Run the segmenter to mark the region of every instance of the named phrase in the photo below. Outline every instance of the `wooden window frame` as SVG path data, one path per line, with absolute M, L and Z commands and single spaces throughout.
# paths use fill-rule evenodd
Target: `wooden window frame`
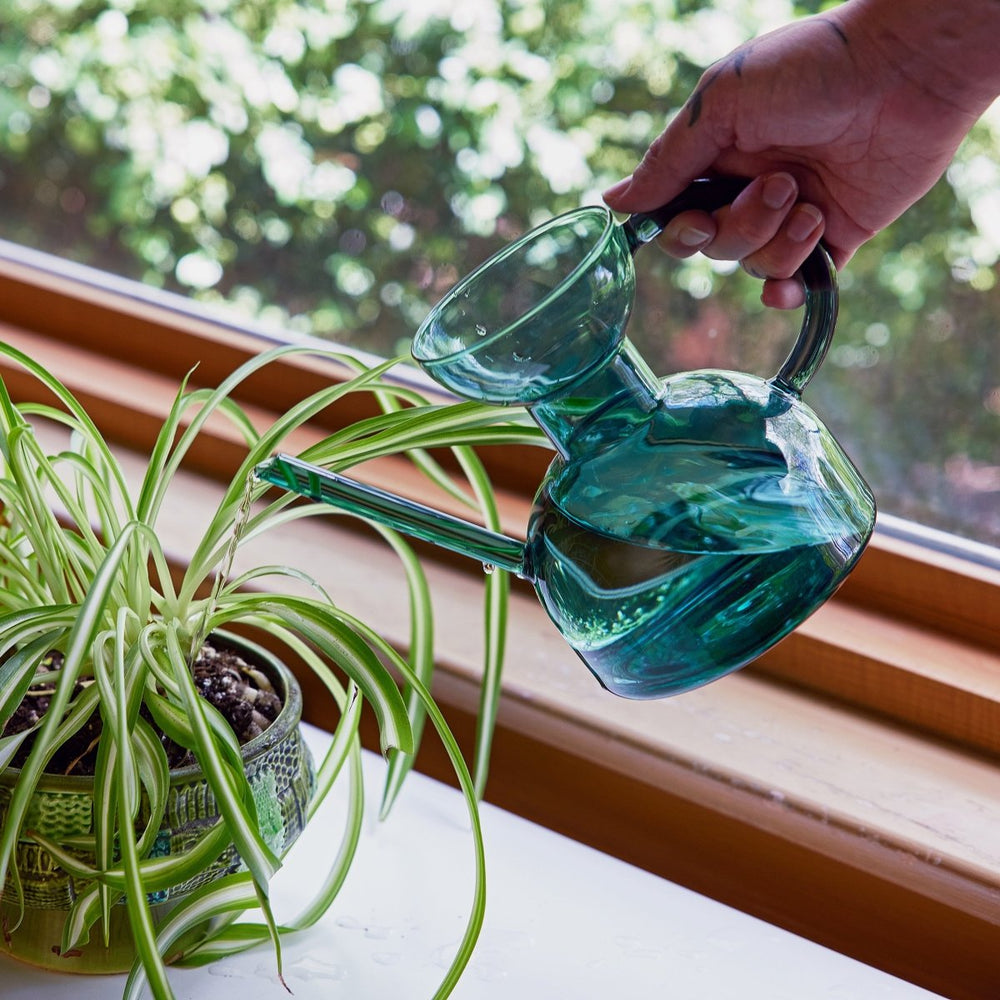
M 534 820 L 949 997 L 992 997 L 1000 980 L 1000 848 L 1000 567 L 995 550 L 969 545 L 964 553 L 934 547 L 885 518 L 854 574 L 827 605 L 749 669 L 701 691 L 660 702 L 626 702 L 601 692 L 551 628 L 529 588 L 514 587 L 509 648 L 488 798 Z M 127 452 L 147 449 L 180 379 L 194 368 L 193 381 L 213 385 L 262 347 L 262 334 L 213 317 L 188 302 L 9 245 L 0 245 L 0 335 L 47 365 L 88 405 L 104 432 Z M 434 549 L 423 551 L 441 614 L 435 692 L 460 740 L 471 746 L 478 686 L 477 588 L 468 585 L 475 568 Z M 407 625 L 383 598 L 394 569 L 371 536 L 333 519 L 295 527 L 282 543 L 307 562 L 335 549 L 341 566 L 359 567 L 350 599 L 395 642 L 406 645 Z M 329 360 L 294 355 L 245 383 L 237 397 L 251 412 L 280 413 L 305 393 L 344 374 Z M 506 529 L 518 533 L 549 457 L 543 450 L 507 448 L 482 453 L 498 488 Z M 207 435 L 186 466 L 185 517 L 179 517 L 177 553 L 205 488 L 235 468 L 240 445 L 222 428 Z M 440 504 L 431 487 L 391 459 L 364 469 L 370 481 Z M 359 395 L 323 418 L 329 427 L 370 414 Z M 444 778 L 448 767 L 434 741 L 427 741 L 418 766 Z M 5 365 L 2 372 L 15 395 L 27 389 L 22 373 Z

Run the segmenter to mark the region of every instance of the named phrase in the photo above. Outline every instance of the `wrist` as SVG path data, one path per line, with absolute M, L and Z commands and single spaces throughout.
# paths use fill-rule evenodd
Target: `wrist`
M 929 97 L 977 118 L 1000 94 L 1000 59 L 996 56 L 1000 42 L 1000 0 L 951 0 L 947 4 L 927 0 L 848 0 L 830 14 L 852 45 L 857 38 L 879 60 Z

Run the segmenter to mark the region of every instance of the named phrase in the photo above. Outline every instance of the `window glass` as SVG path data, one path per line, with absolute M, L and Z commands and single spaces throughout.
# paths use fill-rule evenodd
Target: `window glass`
M 426 310 L 460 275 L 513 236 L 554 213 L 599 200 L 602 187 L 626 174 L 710 62 L 744 39 L 819 6 L 778 0 L 560 0 L 198 0 L 6 0 L 0 47 L 0 237 L 214 304 L 271 329 L 319 336 L 381 354 L 399 353 Z M 882 510 L 990 544 L 1000 544 L 1000 286 L 1000 116 L 995 108 L 979 123 L 947 177 L 908 215 L 858 254 L 842 277 L 842 312 L 837 341 L 806 397 L 834 429 L 876 490 Z M 677 265 L 650 249 L 639 260 L 638 298 L 629 332 L 659 373 L 695 367 L 745 368 L 767 374 L 780 362 L 798 321 L 762 309 L 756 284 L 733 268 L 699 258 Z

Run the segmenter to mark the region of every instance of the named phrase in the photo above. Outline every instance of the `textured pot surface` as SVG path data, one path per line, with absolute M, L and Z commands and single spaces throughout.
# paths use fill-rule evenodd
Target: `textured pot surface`
M 127 971 L 133 963 L 134 951 L 124 905 L 115 905 L 111 921 L 112 945 L 104 947 L 102 925 L 95 925 L 88 945 L 68 955 L 59 954 L 64 920 L 76 897 L 91 884 L 74 878 L 56 864 L 50 853 L 23 835 L 15 853 L 25 911 L 18 927 L 0 937 L 0 949 L 18 959 L 67 972 L 102 973 Z M 284 701 L 282 711 L 265 731 L 243 746 L 241 752 L 265 841 L 280 856 L 301 834 L 314 785 L 313 762 L 299 730 L 302 702 L 299 684 L 285 666 L 260 647 L 228 635 L 219 641 L 240 651 L 249 661 L 261 666 Z M 75 842 L 74 852 L 91 864 L 94 855 L 79 845 L 93 835 L 93 781 L 92 777 L 45 775 L 39 784 L 24 829 L 32 830 L 65 847 Z M 151 856 L 179 855 L 191 849 L 210 829 L 219 815 L 214 795 L 199 767 L 172 770 L 165 816 Z M 232 844 L 211 866 L 183 884 L 149 895 L 156 917 L 194 888 L 240 868 L 241 862 Z M 20 914 L 9 877 L 0 911 L 6 927 L 14 928 Z M 20 771 L 9 769 L 0 774 L 0 823 L 4 822 L 8 800 Z

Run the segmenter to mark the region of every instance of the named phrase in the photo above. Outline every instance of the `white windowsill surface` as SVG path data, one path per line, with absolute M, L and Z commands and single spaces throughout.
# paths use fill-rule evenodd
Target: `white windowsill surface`
M 714 1000 L 731 995 L 746 1000 L 920 1000 L 933 994 L 488 805 L 483 806 L 488 885 L 485 927 L 470 965 L 452 996 L 458 1000 L 599 1000 L 667 995 L 685 1000 Z M 459 793 L 420 774 L 411 774 L 387 822 L 376 820 L 384 767 L 377 755 L 364 754 L 368 811 L 358 856 L 339 899 L 318 926 L 285 942 L 284 977 L 296 1000 L 431 999 L 454 954 L 472 901 L 473 857 L 468 816 Z M 271 950 L 261 948 L 202 969 L 171 971 L 177 999 L 258 1000 L 288 996 L 277 981 Z M 335 790 L 322 815 L 300 840 L 274 884 L 272 898 L 278 919 L 296 912 L 339 843 L 343 799 Z M 79 977 L 44 973 L 0 957 L 0 994 L 7 1000 L 111 1000 L 120 993 L 124 977 Z M 327 743 L 329 735 L 307 726 L 309 738 L 317 754 Z

